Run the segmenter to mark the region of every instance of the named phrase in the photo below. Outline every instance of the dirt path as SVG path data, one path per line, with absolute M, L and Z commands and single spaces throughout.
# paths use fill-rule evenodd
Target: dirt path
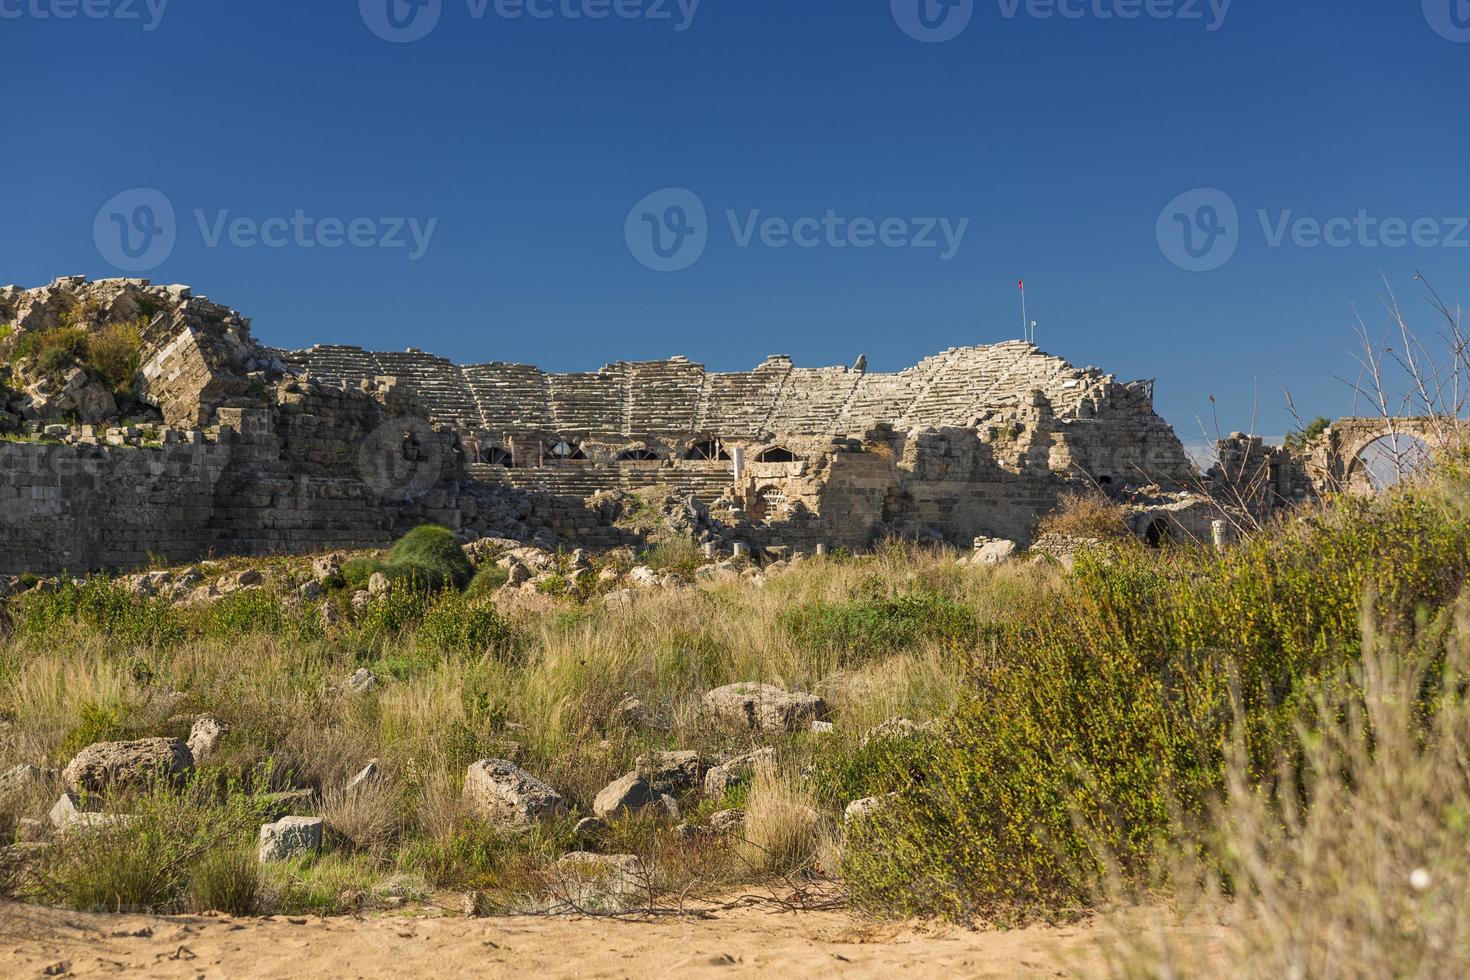
M 890 978 L 1072 976 L 1096 974 L 1102 967 L 1100 926 L 1036 927 L 1008 932 L 971 932 L 948 927 L 896 926 L 870 923 L 839 912 L 786 913 L 751 907 L 722 911 L 713 918 L 635 922 L 569 918 L 467 919 L 455 916 L 378 916 L 367 918 L 267 918 L 112 916 L 13 906 L 0 911 L 0 977 L 135 976 L 175 978 L 384 977 L 567 977 L 608 978 L 818 976 Z

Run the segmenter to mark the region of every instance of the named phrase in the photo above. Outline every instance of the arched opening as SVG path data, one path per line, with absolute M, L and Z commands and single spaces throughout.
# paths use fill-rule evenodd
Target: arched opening
M 480 452 L 480 462 L 485 464 L 502 466 L 506 468 L 514 468 L 513 452 L 503 447 L 497 446 L 482 446 Z
M 1113 478 L 1108 475 L 1103 475 L 1098 477 L 1097 481 L 1100 486 L 1105 487 L 1111 486 L 1113 482 Z
M 1164 518 L 1157 518 L 1148 525 L 1145 535 L 1146 542 L 1152 548 L 1161 548 L 1172 539 L 1169 523 Z
M 1428 443 L 1416 436 L 1404 434 L 1389 434 L 1372 441 L 1361 450 L 1349 466 L 1346 483 L 1350 492 L 1372 494 L 1392 487 L 1424 471 L 1430 461 L 1431 452 Z
M 548 456 L 554 460 L 569 461 L 582 461 L 587 459 L 586 455 L 581 445 L 565 439 L 559 441 L 551 446 L 548 451 Z
M 787 448 L 779 446 L 775 446 L 762 451 L 757 457 L 757 462 L 764 463 L 789 463 L 798 461 L 798 457 Z
M 617 460 L 621 461 L 657 461 L 662 458 L 654 451 L 645 447 L 626 449 L 618 454 Z
M 695 444 L 689 448 L 685 455 L 685 460 L 696 461 L 729 461 L 730 457 L 718 440 L 707 440 Z

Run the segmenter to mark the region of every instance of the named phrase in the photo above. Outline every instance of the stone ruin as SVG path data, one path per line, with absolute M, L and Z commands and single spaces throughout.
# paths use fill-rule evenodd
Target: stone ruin
M 1097 489 L 1131 506 L 1131 522 L 1142 537 L 1218 535 L 1221 506 L 1208 491 L 1247 485 L 1227 468 L 1202 477 L 1152 403 L 1152 382 L 1124 382 L 1095 368 L 1079 369 L 1024 342 L 953 348 L 897 373 L 869 372 L 862 357 L 852 368 L 799 368 L 783 355 L 768 358 L 751 372 L 717 373 L 684 358 L 613 364 L 594 372 L 554 374 L 520 364 L 459 365 L 417 350 L 386 354 L 343 345 L 276 351 L 253 340 L 248 319 L 183 287 L 69 276 L 37 289 L 0 288 L 0 353 L 11 366 L 0 382 L 0 457 L 0 573 L 118 569 L 225 554 L 264 554 L 381 546 L 416 523 L 439 522 L 466 537 L 504 536 L 549 547 L 607 547 L 631 542 L 624 518 L 640 492 L 660 498 L 673 525 L 718 552 L 738 545 L 756 554 L 867 547 L 889 534 L 968 547 L 979 538 L 1031 543 L 1038 521 L 1068 492 Z M 117 323 L 137 323 L 141 342 L 133 385 L 104 389 L 85 363 L 38 363 L 16 355 L 22 338 L 62 329 L 99 329 Z M 1222 442 L 1223 463 L 1239 448 L 1253 474 L 1267 466 L 1276 482 L 1256 505 L 1266 510 L 1298 499 L 1312 487 L 1301 462 L 1269 460 L 1242 435 L 1244 449 Z

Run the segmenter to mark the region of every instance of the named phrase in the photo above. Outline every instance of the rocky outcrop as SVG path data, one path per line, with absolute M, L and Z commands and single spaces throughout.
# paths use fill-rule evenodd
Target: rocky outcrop
M 788 692 L 772 685 L 759 683 L 736 683 L 710 691 L 704 696 L 704 705 L 711 719 L 721 726 L 733 731 L 747 731 L 770 734 L 796 731 L 810 726 L 812 721 L 825 719 L 828 709 L 825 701 L 816 695 Z
M 322 848 L 324 821 L 321 817 L 286 816 L 273 823 L 262 825 L 259 833 L 258 856 L 260 862 L 287 861 L 315 854 Z
M 178 781 L 194 768 L 194 759 L 186 743 L 179 739 L 149 738 L 135 741 L 95 743 L 79 752 L 62 772 L 67 786 L 75 792 L 96 793 L 110 789 L 146 786 L 154 780 Z
M 503 829 L 524 829 L 542 819 L 558 815 L 566 809 L 563 798 L 550 786 L 506 760 L 486 759 L 469 765 L 462 791 L 465 801 L 478 816 Z

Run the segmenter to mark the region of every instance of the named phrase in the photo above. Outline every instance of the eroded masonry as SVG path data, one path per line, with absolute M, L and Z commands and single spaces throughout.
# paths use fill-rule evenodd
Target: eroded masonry
M 148 561 L 382 545 L 411 525 L 432 520 L 473 536 L 499 536 L 573 548 L 630 543 L 623 516 L 653 495 L 680 504 L 687 532 L 717 550 L 743 545 L 754 553 L 864 547 L 889 534 L 969 546 L 979 537 L 1030 543 L 1039 520 L 1068 492 L 1097 490 L 1128 504 L 1140 536 L 1217 536 L 1221 508 L 1239 504 L 1269 510 L 1313 493 L 1305 463 L 1240 436 L 1221 445 L 1240 469 L 1197 473 L 1172 429 L 1153 411 L 1151 382 L 1123 381 L 1096 368 L 1079 369 L 1024 342 L 953 348 L 897 373 L 870 372 L 862 359 L 852 367 L 802 368 L 777 355 L 748 372 L 716 373 L 684 358 L 610 365 L 596 372 L 560 374 L 500 362 L 463 367 L 422 352 L 383 353 L 336 345 L 281 352 L 255 342 L 247 319 L 180 286 L 69 277 L 38 289 L 0 289 L 0 344 L 10 366 L 0 423 L 11 435 L 0 444 L 0 573 L 130 567 Z M 101 354 L 125 352 L 132 336 L 135 362 L 121 372 Z

